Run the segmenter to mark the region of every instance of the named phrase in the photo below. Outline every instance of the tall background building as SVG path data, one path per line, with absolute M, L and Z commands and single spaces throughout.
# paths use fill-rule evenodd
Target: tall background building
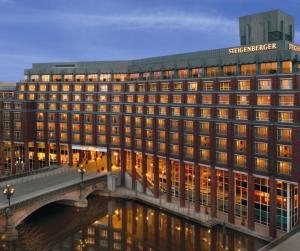
M 122 184 L 170 201 L 176 202 L 182 207 L 189 207 L 240 227 L 252 230 L 263 236 L 274 237 L 292 229 L 299 222 L 300 153 L 300 113 L 299 46 L 294 44 L 294 19 L 278 10 L 240 18 L 240 29 L 241 47 L 228 48 L 128 61 L 111 61 L 48 63 L 33 64 L 31 69 L 25 70 L 25 80 L 18 82 L 12 98 L 1 98 L 2 143 L 1 170 L 3 175 L 12 174 L 58 164 L 73 166 L 83 163 L 90 167 L 94 166 L 101 171 L 115 169 L 121 172 Z

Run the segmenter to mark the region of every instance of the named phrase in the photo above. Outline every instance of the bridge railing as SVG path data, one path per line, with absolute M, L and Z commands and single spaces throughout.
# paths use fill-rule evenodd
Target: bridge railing
M 43 173 L 57 169 L 63 166 L 54 165 L 53 166 L 42 168 L 30 171 L 12 175 L 0 177 L 0 182 L 2 182 L 15 179 L 32 175 L 36 174 Z
M 25 198 L 18 201 L 13 201 L 12 200 L 10 209 L 13 211 L 26 205 L 29 205 L 37 201 L 49 200 L 49 197 L 56 196 L 58 196 L 67 192 L 72 191 L 75 189 L 80 189 L 79 186 L 80 180 L 77 181 L 72 183 L 73 184 L 68 184 L 62 187 L 55 187 L 54 190 L 49 191 L 41 194 L 39 194 L 31 198 L 25 199 Z M 88 177 L 84 179 L 84 186 L 88 186 L 93 184 L 97 184 L 97 182 L 104 180 L 106 181 L 106 175 L 102 175 L 100 176 Z M 0 209 L 0 215 L 4 215 L 7 211 L 7 206 L 6 206 Z

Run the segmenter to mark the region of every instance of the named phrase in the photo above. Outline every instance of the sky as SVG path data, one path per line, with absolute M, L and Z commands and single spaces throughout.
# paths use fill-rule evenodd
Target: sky
M 296 17 L 296 33 L 295 42 L 300 44 L 300 17 L 297 21 L 297 15 L 300 11 L 300 0 L 162 0 L 0 0 L 0 81 L 19 81 L 23 78 L 24 69 L 30 68 L 32 63 L 49 62 L 112 60 L 121 60 L 142 58 L 233 46 L 239 46 L 238 17 L 268 10 L 279 9 L 291 15 Z

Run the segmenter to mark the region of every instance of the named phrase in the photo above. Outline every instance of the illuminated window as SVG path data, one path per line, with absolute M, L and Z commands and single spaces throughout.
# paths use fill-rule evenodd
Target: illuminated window
M 188 90 L 191 91 L 197 91 L 198 87 L 198 83 L 196 82 L 188 82 Z
M 237 67 L 236 65 L 231 65 L 227 66 L 223 66 L 223 73 L 225 76 L 229 76 L 236 75 Z
M 267 156 L 268 154 L 268 144 L 264 142 L 255 142 L 255 154 Z
M 292 158 L 292 146 L 290 145 L 286 145 L 278 144 L 277 147 L 277 156 L 281 158 Z
M 289 90 L 293 89 L 293 84 L 292 79 L 280 79 L 280 89 L 285 90 Z
M 211 109 L 209 108 L 200 108 L 200 117 L 205 118 L 210 118 L 211 116 Z
M 95 88 L 95 86 L 90 84 L 86 86 L 86 91 L 89 92 L 94 92 Z
M 105 84 L 100 84 L 99 87 L 99 91 L 102 92 L 107 92 L 108 90 L 108 86 Z
M 255 208 L 254 214 L 254 218 L 255 222 L 266 225 L 269 225 L 269 221 L 270 205 L 269 207 L 270 199 L 270 188 L 269 179 L 265 178 L 254 177 L 254 210 Z
M 236 173 L 234 174 L 235 186 L 235 215 L 242 218 L 242 221 L 247 219 L 248 215 L 248 182 L 247 175 L 238 173 Z
M 168 103 L 168 95 L 160 95 L 160 103 Z M 152 96 L 154 99 L 155 101 L 155 96 Z
M 192 77 L 195 78 L 200 78 L 202 74 L 203 69 L 201 68 L 193 68 L 192 71 Z
M 216 146 L 218 149 L 222 149 L 226 150 L 227 148 L 227 139 L 225 138 L 221 138 L 217 137 L 216 140 Z
M 268 159 L 256 157 L 255 160 L 255 166 L 256 170 L 263 171 L 267 171 L 268 165 Z
M 279 95 L 279 105 L 282 106 L 294 106 L 294 95 Z
M 292 73 L 292 62 L 290 61 L 286 61 L 282 62 L 282 73 Z
M 229 115 L 228 109 L 219 109 L 221 108 L 217 109 L 217 117 L 221 119 L 228 119 L 228 113 Z
M 249 95 L 237 95 L 237 105 L 249 105 L 249 99 L 250 101 L 249 96 Z
M 93 82 L 97 81 L 98 77 L 98 75 L 96 74 L 89 74 L 88 77 L 88 81 L 92 82 L 93 80 Z
M 278 120 L 279 122 L 292 123 L 293 121 L 293 112 L 291 111 L 279 111 L 278 114 Z
M 202 97 L 202 104 L 212 104 L 212 95 L 210 94 L 203 94 Z
M 260 79 L 262 80 L 258 80 L 258 89 L 261 90 L 271 90 L 272 88 L 272 83 L 271 79 Z
M 216 123 L 216 133 L 222 135 L 226 135 L 227 133 L 227 124 L 225 123 Z
M 231 90 L 231 82 L 220 82 L 220 90 L 223 91 Z
M 268 138 L 268 127 L 264 127 L 260 126 L 261 127 L 254 127 L 255 131 L 255 137 L 260 138 L 264 138 L 264 139 Z
M 255 75 L 256 73 L 256 65 L 254 64 L 243 64 L 242 66 L 241 64 L 240 73 L 242 75 Z
M 213 86 L 214 88 L 213 82 L 204 82 L 203 85 L 203 90 L 206 91 L 210 91 L 214 89 Z
M 206 77 L 217 77 L 218 75 L 218 67 L 207 67 L 206 70 Z
M 218 95 L 219 103 L 220 104 L 222 104 L 225 105 L 223 104 L 228 105 L 230 102 L 230 96 L 227 94 L 221 94 L 223 95 Z
M 269 111 L 256 111 L 256 120 L 259 121 L 269 121 Z
M 39 91 L 46 91 L 47 90 L 47 86 L 45 84 L 41 85 L 43 84 L 39 85 Z
M 196 95 L 188 95 L 186 96 L 187 104 L 196 104 L 197 99 L 196 101 Z
M 216 152 L 216 162 L 220 164 L 227 164 L 227 152 Z
M 273 62 L 271 63 L 261 63 L 260 66 L 260 73 L 263 74 L 273 74 L 277 72 L 278 66 L 277 62 Z
M 246 140 L 236 140 L 238 139 L 234 140 L 235 151 L 242 152 L 246 152 L 247 148 Z
M 248 110 L 244 110 L 238 109 L 236 111 L 236 119 L 239 120 L 247 120 L 248 118 Z
M 292 129 L 290 128 L 278 128 L 277 131 L 277 139 L 281 141 L 291 141 L 292 139 Z
M 64 75 L 64 81 L 68 82 L 69 81 L 73 81 L 73 75 Z
M 100 81 L 102 82 L 111 81 L 111 74 L 100 74 Z
M 263 106 L 267 105 L 271 105 L 271 96 L 269 95 L 257 95 L 257 105 L 261 105 Z
M 238 83 L 238 90 L 248 90 L 252 89 L 250 87 L 250 80 L 239 80 Z
M 245 155 L 235 154 L 234 157 L 234 164 L 235 166 L 245 168 L 246 166 L 246 161 L 247 159 Z
M 217 210 L 219 211 L 228 213 L 228 206 L 229 188 L 229 184 L 228 171 L 221 170 L 217 170 L 216 175 L 217 173 Z
M 49 82 L 50 80 L 50 75 L 42 75 L 42 81 L 45 82 Z
M 291 175 L 292 170 L 292 166 L 291 162 L 283 161 L 277 161 L 277 172 L 280 174 L 287 175 Z
M 69 91 L 70 89 L 70 85 L 68 84 L 64 84 L 62 87 L 62 91 Z

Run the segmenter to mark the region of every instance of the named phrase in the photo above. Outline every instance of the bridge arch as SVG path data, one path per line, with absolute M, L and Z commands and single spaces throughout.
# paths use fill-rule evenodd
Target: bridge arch
M 60 203 L 69 205 L 72 204 L 76 203 L 78 200 L 78 196 L 73 196 L 71 193 L 70 195 L 62 196 L 56 197 L 58 198 L 53 198 L 48 200 L 36 202 L 32 203 L 32 205 L 29 205 L 24 208 L 20 210 L 15 211 L 11 217 L 11 222 L 12 226 L 16 227 L 23 221 L 28 217 L 41 208 L 47 205 L 54 203 Z

